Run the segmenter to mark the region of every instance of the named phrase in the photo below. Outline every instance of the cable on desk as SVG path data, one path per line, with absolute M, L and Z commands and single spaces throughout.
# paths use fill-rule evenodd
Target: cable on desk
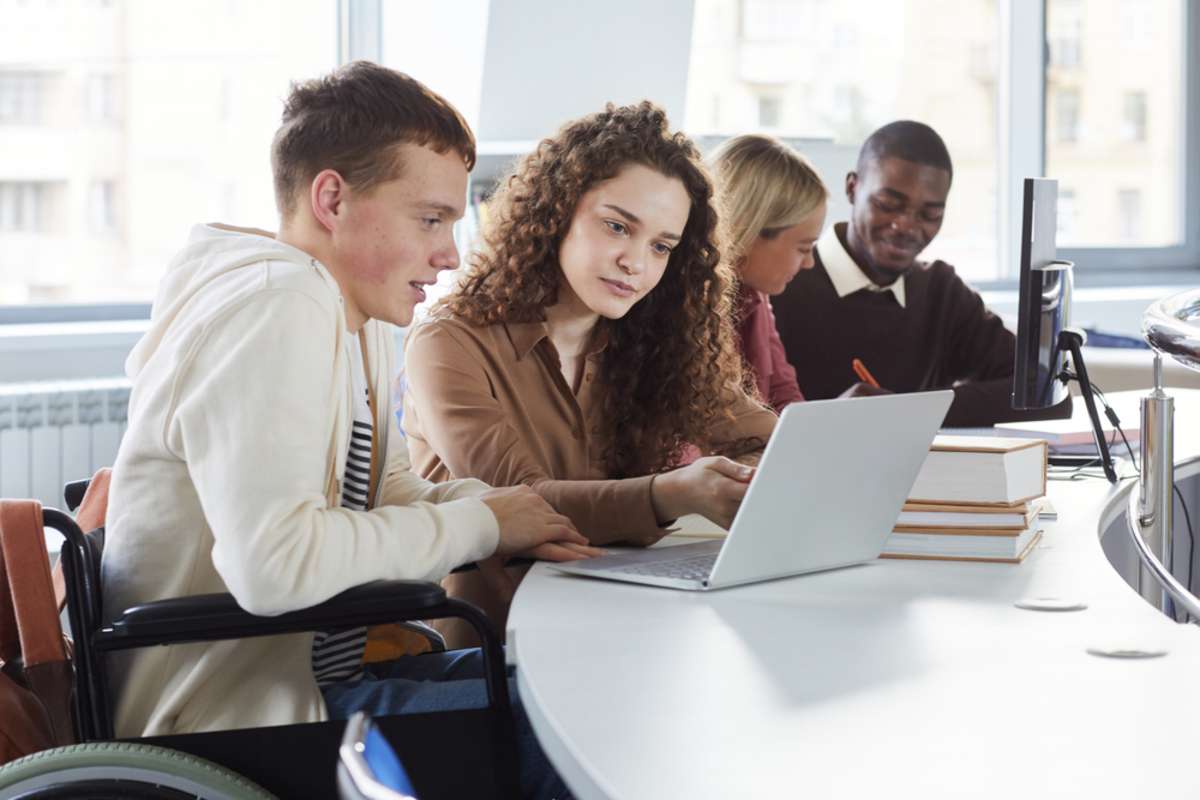
M 1188 508 L 1181 491 L 1176 483 L 1173 489 L 1181 504 L 1187 526 L 1190 544 L 1187 576 L 1187 588 L 1189 592 L 1192 591 L 1192 584 L 1193 566 L 1195 558 L 1194 547 L 1195 549 L 1195 540 L 1192 525 Z

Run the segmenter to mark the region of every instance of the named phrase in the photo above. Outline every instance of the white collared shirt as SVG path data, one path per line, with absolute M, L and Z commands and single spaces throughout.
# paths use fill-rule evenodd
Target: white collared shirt
M 902 308 L 906 307 L 906 299 L 905 288 L 906 276 L 901 277 L 888 287 L 880 286 L 871 281 L 849 254 L 834 229 L 847 223 L 838 223 L 829 227 L 820 237 L 816 246 L 818 253 L 838 296 L 842 298 L 854 292 L 864 289 L 875 292 L 892 292 L 896 300 Z

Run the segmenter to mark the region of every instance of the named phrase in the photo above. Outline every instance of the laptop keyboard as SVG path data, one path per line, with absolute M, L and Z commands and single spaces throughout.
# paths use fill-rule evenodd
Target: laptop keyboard
M 676 579 L 700 581 L 707 579 L 711 572 L 718 554 L 712 553 L 699 556 L 640 564 L 634 564 L 614 569 L 614 572 Z

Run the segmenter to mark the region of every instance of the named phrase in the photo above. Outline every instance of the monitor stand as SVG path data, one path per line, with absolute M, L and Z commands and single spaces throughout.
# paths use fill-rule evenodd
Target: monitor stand
M 1093 432 L 1104 473 L 1109 482 L 1115 484 L 1118 480 L 1108 445 L 1100 421 L 1091 385 L 1081 351 L 1085 339 L 1083 332 L 1072 329 L 1065 329 L 1059 332 L 1058 345 L 1059 350 L 1069 352 L 1074 369 L 1093 428 Z M 1095 458 L 1090 458 L 1089 462 L 1094 462 Z

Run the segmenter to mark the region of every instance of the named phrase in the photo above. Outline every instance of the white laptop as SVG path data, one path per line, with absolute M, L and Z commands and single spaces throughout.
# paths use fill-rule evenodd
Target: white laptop
M 796 403 L 785 408 L 727 536 L 722 540 L 628 551 L 602 557 L 552 565 L 569 574 L 689 590 L 711 590 L 862 563 L 878 557 L 924 461 L 953 398 L 953 391 L 942 391 Z

